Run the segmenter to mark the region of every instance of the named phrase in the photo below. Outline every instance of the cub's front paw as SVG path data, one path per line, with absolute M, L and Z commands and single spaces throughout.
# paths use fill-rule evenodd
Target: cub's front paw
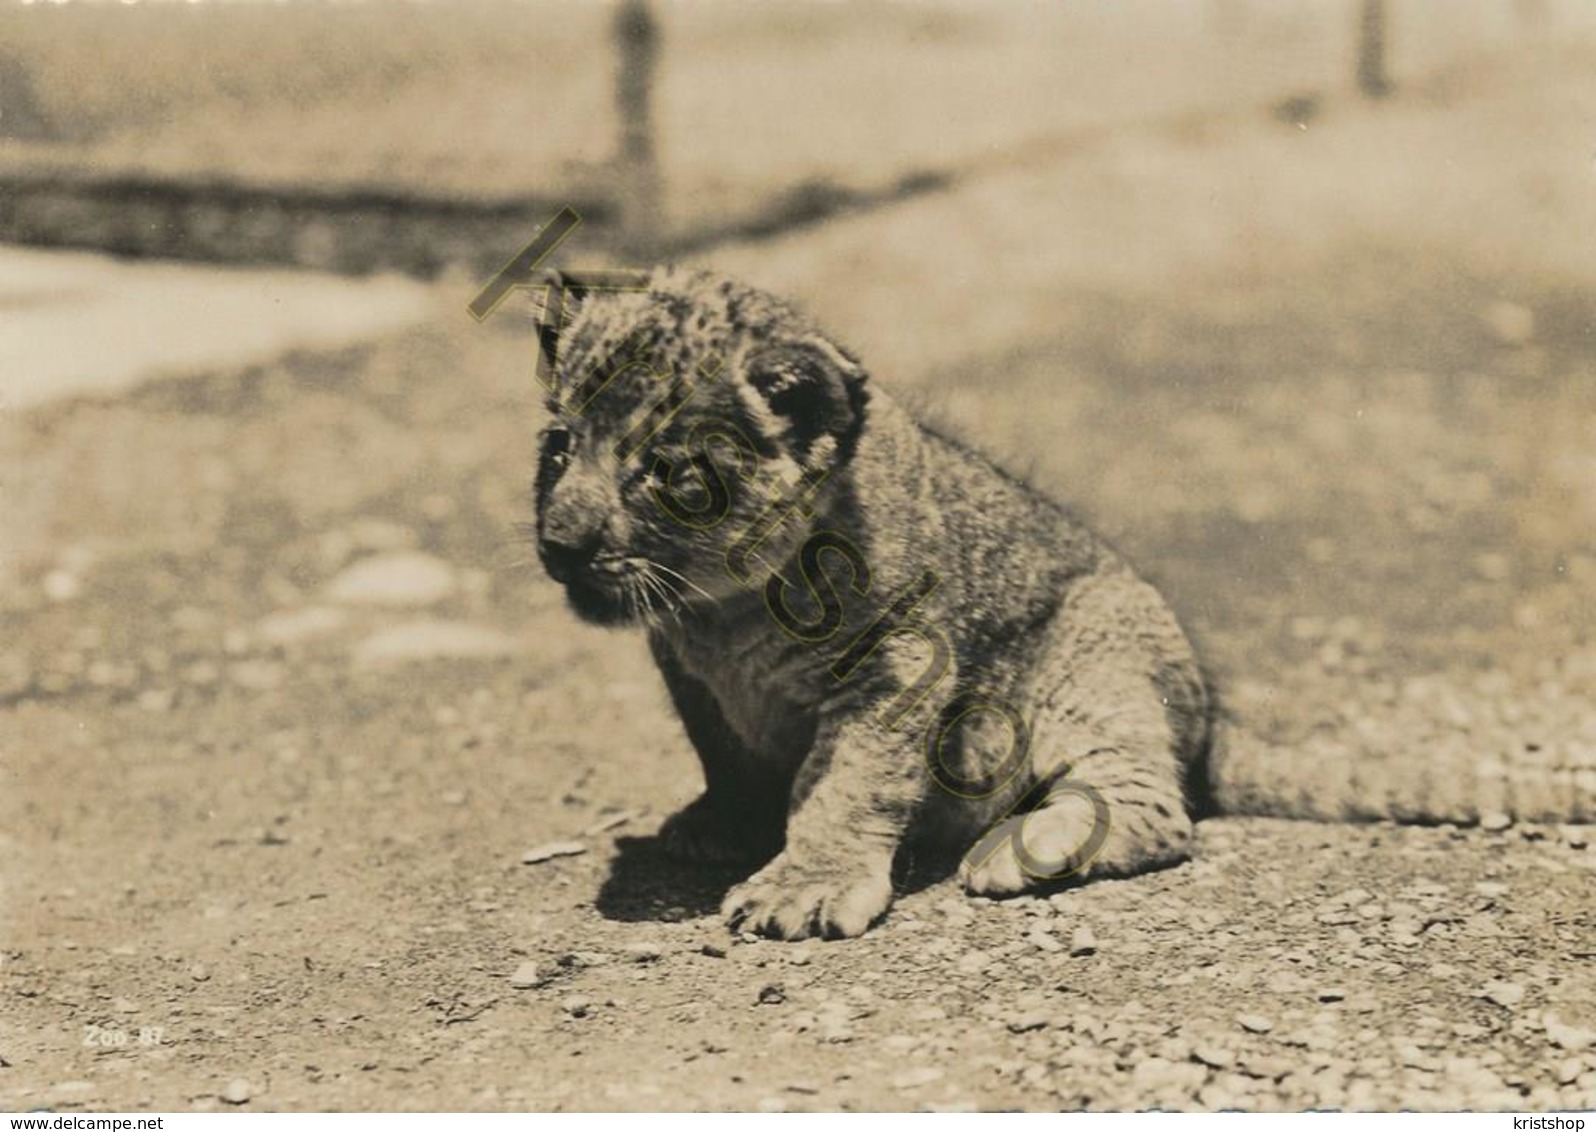
M 731 929 L 749 931 L 772 938 L 796 940 L 812 937 L 836 939 L 859 936 L 888 909 L 892 899 L 890 861 L 861 868 L 817 867 L 800 864 L 782 855 L 729 893 L 721 909 Z
M 665 854 L 680 860 L 704 865 L 745 864 L 767 859 L 777 848 L 774 835 L 760 832 L 743 817 L 729 814 L 725 807 L 713 804 L 705 797 L 701 797 L 666 820 L 657 836 Z

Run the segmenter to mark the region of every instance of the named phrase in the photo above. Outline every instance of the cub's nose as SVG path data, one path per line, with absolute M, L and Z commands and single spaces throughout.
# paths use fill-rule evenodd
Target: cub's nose
M 554 581 L 565 584 L 591 566 L 601 546 L 601 531 L 566 535 L 546 532 L 539 545 L 540 554 L 548 573 Z

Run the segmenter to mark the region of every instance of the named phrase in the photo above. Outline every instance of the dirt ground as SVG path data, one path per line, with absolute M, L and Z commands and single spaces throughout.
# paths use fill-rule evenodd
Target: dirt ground
M 1194 863 L 1153 876 L 1007 903 L 968 901 L 946 880 L 919 884 L 862 940 L 795 946 L 730 937 L 712 911 L 732 877 L 681 871 L 657 857 L 648 835 L 699 788 L 695 764 L 637 638 L 579 626 L 511 529 L 526 517 L 537 399 L 523 319 L 468 322 L 469 285 L 444 290 L 430 324 L 371 345 L 161 383 L 123 397 L 48 407 L 0 419 L 9 518 L 0 611 L 5 906 L 0 996 L 0 1108 L 78 1110 L 294 1109 L 1457 1108 L 1540 1110 L 1596 1107 L 1596 854 L 1589 827 L 1536 820 L 1548 804 L 1588 798 L 1596 731 L 1596 295 L 1587 278 L 1349 228 L 1332 244 L 1129 280 L 1078 267 L 1048 285 L 1049 319 L 995 320 L 1005 301 L 948 276 L 924 277 L 925 310 L 958 299 L 973 310 L 967 327 L 905 302 L 864 355 L 912 398 L 1082 509 L 1167 588 L 1249 723 L 1295 752 L 1289 774 L 1353 766 L 1365 790 L 1412 766 L 1454 823 L 1412 828 L 1223 818 L 1204 823 Z M 894 293 L 859 232 L 853 259 L 832 254 L 854 289 L 795 288 L 860 338 Z M 801 279 L 841 228 L 725 257 Z M 973 199 L 952 196 L 877 221 L 943 230 Z M 1506 790 L 1501 765 L 1546 767 L 1546 792 Z

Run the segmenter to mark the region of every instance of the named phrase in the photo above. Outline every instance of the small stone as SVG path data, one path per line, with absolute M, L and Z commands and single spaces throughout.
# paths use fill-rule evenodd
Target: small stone
M 1510 575 L 1512 567 L 1510 559 L 1505 555 L 1493 552 L 1478 554 L 1473 563 L 1477 575 L 1485 581 L 1498 582 L 1506 580 Z
M 1246 1013 L 1237 1015 L 1235 1020 L 1239 1026 L 1248 1031 L 1257 1034 L 1266 1034 L 1272 1030 L 1274 1024 L 1272 1020 L 1262 1015 Z
M 1503 811 L 1493 811 L 1482 816 L 1479 823 L 1482 829 L 1489 832 L 1502 832 L 1511 827 L 1513 823 L 1512 817 Z
M 1227 1070 L 1235 1065 L 1236 1058 L 1234 1053 L 1228 1049 L 1210 1044 L 1195 1044 L 1191 1053 L 1192 1058 L 1201 1063 L 1215 1069 L 1222 1070 Z
M 1554 1045 L 1571 1053 L 1578 1053 L 1596 1045 L 1596 1030 L 1565 1024 L 1556 1014 L 1548 1013 L 1544 1016 L 1544 1027 L 1548 1040 Z
M 209 980 L 211 976 L 207 968 L 199 964 L 195 964 L 189 969 L 188 974 L 191 979 L 196 982 L 204 982 Z
M 346 568 L 327 585 L 326 594 L 328 599 L 339 604 L 408 606 L 413 607 L 431 605 L 453 596 L 457 586 L 455 572 L 449 564 L 433 556 L 415 551 L 396 551 L 376 554 L 357 561 Z
M 1582 850 L 1588 847 L 1590 843 L 1590 827 L 1578 825 L 1565 825 L 1560 828 L 1560 835 L 1566 844 L 1573 849 Z
M 1499 344 L 1507 346 L 1524 346 L 1535 336 L 1535 313 L 1531 308 L 1502 298 L 1489 303 L 1480 310 L 1479 315 L 1483 327 Z
M 1045 953 L 1058 953 L 1064 950 L 1063 945 L 1049 933 L 1039 930 L 1029 932 L 1026 938 L 1031 945 Z
M 255 635 L 266 645 L 281 647 L 296 645 L 338 632 L 348 623 L 349 615 L 344 609 L 328 606 L 311 606 L 299 609 L 279 611 L 262 618 L 254 627 Z
M 758 991 L 757 1002 L 761 1005 L 778 1005 L 786 1002 L 786 996 L 784 988 L 781 984 L 771 983 L 764 986 Z
M 656 962 L 663 956 L 663 950 L 659 945 L 651 943 L 639 943 L 626 946 L 626 954 L 633 963 L 644 964 Z
M 1076 927 L 1072 932 L 1069 952 L 1071 956 L 1081 957 L 1095 954 L 1098 945 L 1090 925 L 1083 924 Z
M 1497 882 L 1478 882 L 1474 887 L 1474 891 L 1479 895 L 1492 898 L 1504 896 L 1510 891 L 1508 885 Z
M 1511 1009 L 1521 1003 L 1527 992 L 1522 984 L 1498 980 L 1486 984 L 1480 991 L 1478 996 L 1505 1008 Z
M 574 1018 L 583 1018 L 587 1016 L 592 1006 L 591 1000 L 585 996 L 573 995 L 567 997 L 561 1001 L 561 1009 Z
M 1398 1047 L 1397 1051 L 1400 1063 L 1405 1067 L 1433 1073 L 1440 1072 L 1443 1067 L 1440 1061 L 1423 1053 L 1416 1045 L 1408 1043 Z
M 1038 1011 L 1033 1011 L 1018 1015 L 1009 1019 L 1006 1025 L 1009 1031 L 1017 1034 L 1041 1030 L 1049 1024 L 1049 1016 L 1045 1013 Z
M 58 570 L 49 571 L 42 579 L 41 586 L 46 598 L 52 602 L 62 603 L 74 600 L 81 594 L 82 586 L 79 576 L 69 570 Z
M 1268 1055 L 1248 1055 L 1239 1064 L 1240 1071 L 1248 1076 L 1265 1080 L 1279 1080 L 1295 1071 L 1297 1065 L 1287 1058 Z
M 587 848 L 583 843 L 575 841 L 563 841 L 546 844 L 526 851 L 521 858 L 521 864 L 538 864 L 557 858 L 580 855 L 587 852 Z
M 1176 1063 L 1159 1056 L 1152 1056 L 1139 1061 L 1132 1070 L 1133 1080 L 1142 1086 L 1157 1090 L 1173 1089 L 1184 1091 L 1192 1091 L 1201 1086 L 1208 1072 L 1201 1066 L 1190 1063 Z
M 705 943 L 699 948 L 700 954 L 716 959 L 725 959 L 728 953 L 726 948 L 715 944 Z
M 224 1090 L 220 1095 L 221 1100 L 230 1105 L 242 1105 L 248 1103 L 252 1095 L 251 1085 L 243 1078 L 236 1078 L 229 1082 Z
M 538 963 L 531 961 L 527 961 L 520 964 L 511 975 L 509 979 L 509 985 L 516 989 L 533 989 L 543 986 L 547 981 L 547 976 Z
M 1582 1058 L 1572 1057 L 1563 1060 L 1557 1066 L 1555 1072 L 1555 1079 L 1559 1085 L 1570 1085 L 1579 1079 L 1584 1070 Z
M 136 701 L 139 708 L 144 711 L 152 713 L 163 713 L 171 710 L 176 700 L 176 691 L 169 688 L 146 689 L 139 693 Z
M 234 663 L 229 669 L 229 675 L 234 684 L 249 691 L 267 691 L 280 686 L 286 674 L 283 666 L 272 661 L 259 659 L 250 659 Z
M 358 644 L 353 651 L 353 660 L 357 667 L 377 668 L 442 660 L 492 660 L 511 656 L 522 650 L 521 642 L 498 630 L 463 622 L 423 618 L 378 631 Z
M 936 1082 L 944 1076 L 943 1070 L 934 1067 L 926 1066 L 908 1069 L 892 1079 L 892 1084 L 895 1089 L 905 1091 L 917 1089 Z
M 1343 988 L 1335 987 L 1320 988 L 1316 993 L 1317 1000 L 1323 1003 L 1331 1003 L 1343 1001 L 1347 997 L 1347 993 Z
M 219 669 L 209 661 L 200 660 L 184 668 L 183 677 L 189 684 L 199 687 L 208 687 L 217 683 L 221 674 Z

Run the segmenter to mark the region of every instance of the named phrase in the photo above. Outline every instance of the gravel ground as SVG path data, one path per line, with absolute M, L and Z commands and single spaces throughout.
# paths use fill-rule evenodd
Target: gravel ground
M 647 835 L 696 789 L 696 772 L 637 640 L 578 626 L 506 530 L 522 515 L 533 400 L 520 338 L 459 319 L 373 346 L 152 387 L 125 400 L 45 409 L 4 423 L 21 521 L 4 611 L 8 898 L 0 1103 L 10 1108 L 751 1107 L 1570 1108 L 1596 1105 L 1596 904 L 1588 830 L 1522 822 L 1504 828 L 1324 826 L 1229 818 L 1206 823 L 1194 865 L 1036 901 L 970 903 L 946 882 L 923 877 L 883 927 L 858 942 L 794 947 L 730 938 L 711 912 L 729 878 L 682 873 L 656 858 Z M 1187 490 L 1173 501 L 1103 477 L 1073 480 L 1067 465 L 1110 467 L 1127 429 L 1080 428 L 1077 452 L 1040 462 L 1037 478 L 1119 518 L 1217 654 L 1284 726 L 1335 739 L 1390 688 L 1422 687 L 1381 742 L 1408 753 L 1445 722 L 1450 687 L 1533 735 L 1555 717 L 1591 736 L 1588 528 L 1531 520 L 1561 494 L 1519 465 L 1533 440 L 1537 471 L 1580 456 L 1567 420 L 1588 420 L 1593 394 L 1584 339 L 1494 346 L 1474 298 L 1494 288 L 1447 274 L 1408 279 L 1404 294 L 1445 294 L 1437 337 L 1494 352 L 1473 379 L 1496 391 L 1456 401 L 1443 429 L 1413 374 L 1350 361 L 1315 379 L 1316 349 L 1354 325 L 1377 346 L 1410 316 L 1361 312 L 1341 263 L 1280 304 L 1239 296 L 1261 321 L 1248 336 L 1290 335 L 1315 395 L 1355 401 L 1409 439 L 1375 466 L 1446 486 L 1492 466 L 1468 507 L 1437 509 L 1438 543 L 1390 540 L 1412 499 L 1341 461 L 1310 459 L 1287 481 L 1248 460 L 1236 437 L 1297 428 L 1278 443 L 1308 451 L 1332 414 L 1282 413 L 1269 358 L 1238 353 L 1221 399 L 1236 423 L 1186 415 L 1182 391 L 1161 412 L 1186 420 L 1161 458 Z M 1151 378 L 1228 342 L 1226 295 L 1140 311 L 1139 333 L 1074 348 L 1087 423 L 1140 419 L 1170 394 Z M 1059 348 L 1011 361 L 1000 404 L 1020 406 Z M 1287 495 L 1274 511 L 1245 503 L 1260 479 Z M 1498 562 L 1500 530 L 1514 530 L 1521 556 Z M 1362 531 L 1355 554 L 1314 552 Z
M 731 938 L 711 911 L 733 877 L 684 872 L 659 859 L 648 836 L 698 789 L 697 769 L 638 640 L 578 625 L 510 529 L 525 517 L 537 399 L 524 325 L 508 313 L 482 329 L 465 318 L 466 281 L 441 294 L 447 312 L 397 338 L 0 418 L 9 530 L 0 554 L 0 850 L 7 864 L 0 974 L 0 1107 L 65 1109 L 314 1108 L 1596 1108 L 1596 830 L 1540 819 L 1551 804 L 1588 796 L 1596 745 L 1596 345 L 1589 253 L 1518 212 L 1441 237 L 1410 204 L 1401 224 L 1380 194 L 1338 196 L 1338 239 L 1291 227 L 1350 182 L 1397 180 L 1402 166 L 1339 168 L 1355 134 L 1329 123 L 1293 168 L 1264 142 L 1121 148 L 1090 169 L 1027 170 L 882 215 L 719 257 L 734 271 L 788 280 L 899 389 L 1085 512 L 1160 580 L 1198 637 L 1246 724 L 1282 743 L 1291 780 L 1323 784 L 1337 813 L 1393 783 L 1417 786 L 1458 821 L 1426 827 L 1211 820 L 1189 866 L 1038 900 L 969 902 L 945 880 L 918 875 L 886 923 L 859 941 L 791 946 Z M 1475 205 L 1588 198 L 1529 160 L 1504 161 L 1512 137 L 1555 158 L 1566 138 L 1540 103 L 1432 131 L 1424 105 L 1371 125 L 1396 153 L 1455 154 L 1463 164 L 1436 215 L 1469 218 Z M 1244 228 L 1245 200 L 1194 213 L 1172 195 L 1207 200 L 1218 167 L 1269 184 L 1276 211 Z M 940 269 L 974 203 L 989 205 L 985 275 Z M 1062 268 L 1054 245 L 1025 260 L 1022 236 L 1046 230 L 1078 249 Z M 1506 769 L 1545 768 L 1557 789 L 1508 791 Z M 1128 183 L 1164 185 L 1158 201 L 1121 198 Z

